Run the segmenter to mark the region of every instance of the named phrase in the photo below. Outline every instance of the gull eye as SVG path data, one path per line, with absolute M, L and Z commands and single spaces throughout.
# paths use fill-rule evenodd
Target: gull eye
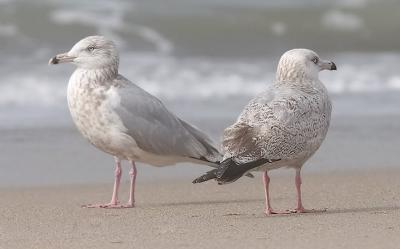
M 87 47 L 87 51 L 91 52 L 95 50 L 95 46 L 91 46 L 93 45 Z
M 317 64 L 319 60 L 318 59 L 317 57 L 316 57 L 312 59 L 312 62 L 315 64 Z

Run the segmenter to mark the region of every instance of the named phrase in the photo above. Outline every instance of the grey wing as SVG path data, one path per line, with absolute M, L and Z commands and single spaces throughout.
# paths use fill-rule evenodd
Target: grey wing
M 216 161 L 220 154 L 206 135 L 192 126 L 178 118 L 165 107 L 162 102 L 139 87 L 130 82 L 122 88 L 117 89 L 120 97 L 120 104 L 115 110 L 121 119 L 124 125 L 127 129 L 126 133 L 131 136 L 142 150 L 155 154 L 172 156 L 189 157 L 197 159 L 206 159 L 210 161 Z
M 313 139 L 317 139 L 320 132 L 329 120 L 321 121 L 321 117 L 309 108 L 309 103 L 303 97 L 290 93 L 270 91 L 259 96 L 254 99 L 248 104 L 236 123 L 229 127 L 224 131 L 223 146 L 223 150 L 225 154 L 224 158 L 235 158 L 235 161 L 245 163 L 262 159 L 279 160 L 283 160 L 301 156 L 302 153 L 307 153 Z
M 180 119 L 179 120 L 181 123 L 189 132 L 195 139 L 203 145 L 207 152 L 207 155 L 212 155 L 215 157 L 215 161 L 219 161 L 221 156 L 219 150 L 214 147 L 213 144 L 213 143 L 209 137 L 201 131 L 197 129 L 197 128 L 186 122 Z

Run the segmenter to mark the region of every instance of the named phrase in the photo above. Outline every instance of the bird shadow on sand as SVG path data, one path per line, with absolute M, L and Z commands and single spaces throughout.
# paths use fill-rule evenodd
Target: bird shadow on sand
M 383 214 L 387 212 L 396 211 L 400 210 L 400 206 L 379 206 L 377 207 L 372 207 L 348 208 L 320 209 L 312 210 L 312 212 L 306 213 L 299 213 L 281 214 L 266 216 L 262 214 L 262 209 L 259 209 L 260 213 L 242 213 L 228 212 L 221 216 L 240 216 L 244 218 L 272 218 L 295 217 L 304 217 L 320 215 L 348 214 L 351 213 L 362 213 Z M 238 203 L 262 203 L 263 199 L 254 198 L 254 199 L 228 200 L 197 201 L 182 202 L 162 203 L 154 203 L 141 206 L 143 207 L 180 207 L 198 205 L 218 205 Z
M 223 200 L 199 201 L 180 202 L 160 203 L 144 204 L 140 206 L 145 207 L 170 207 L 183 206 L 202 205 L 213 205 L 224 204 L 239 203 L 243 203 L 258 202 L 262 203 L 263 201 L 262 199 L 258 199 L 254 198 L 255 199 L 251 199 L 231 200 Z

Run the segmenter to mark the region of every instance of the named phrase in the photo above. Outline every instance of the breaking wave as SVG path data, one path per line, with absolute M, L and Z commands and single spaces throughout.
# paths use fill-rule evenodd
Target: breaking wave
M 205 100 L 215 98 L 226 98 L 234 96 L 254 96 L 265 88 L 274 78 L 275 64 L 269 61 L 247 62 L 233 62 L 224 60 L 194 59 L 178 59 L 170 57 L 148 56 L 137 54 L 127 54 L 122 56 L 120 72 L 137 84 L 153 94 L 172 101 L 182 99 Z M 382 92 L 400 90 L 400 77 L 396 69 L 397 61 L 400 61 L 400 55 L 395 56 L 384 54 L 373 54 L 369 55 L 354 55 L 355 61 L 351 55 L 338 56 L 334 59 L 339 68 L 338 72 L 322 72 L 321 77 L 331 94 Z M 0 86 L 0 106 L 23 106 L 27 105 L 50 106 L 65 105 L 66 86 L 72 68 L 46 68 L 42 72 L 34 71 L 28 71 L 24 74 L 16 73 L 3 77 Z M 55 70 L 56 73 L 49 74 L 49 70 Z

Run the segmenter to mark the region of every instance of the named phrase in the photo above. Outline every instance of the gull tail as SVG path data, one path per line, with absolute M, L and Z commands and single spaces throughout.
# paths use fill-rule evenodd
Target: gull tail
M 217 173 L 218 169 L 214 169 L 212 170 L 207 172 L 203 175 L 197 178 L 192 181 L 193 184 L 197 183 L 201 183 L 212 179 L 216 179 L 217 177 Z
M 196 161 L 202 161 L 206 164 L 212 167 L 217 168 L 207 172 L 202 176 L 194 180 L 193 183 L 198 183 L 210 180 L 211 179 L 216 178 L 216 174 L 218 170 L 218 169 L 221 165 L 222 164 L 218 161 L 216 162 L 210 161 L 203 157 L 199 158 L 200 159 L 192 158 L 192 159 Z M 248 173 L 245 174 L 245 176 L 250 178 L 254 178 L 254 176 L 253 174 L 248 172 Z
M 182 120 L 179 120 L 182 124 L 201 145 L 205 148 L 206 152 L 207 153 L 199 158 L 190 157 L 197 162 L 199 162 L 204 163 L 212 167 L 216 168 L 220 167 L 220 161 L 222 158 L 222 156 L 217 148 L 213 145 L 212 141 L 208 137 L 208 136 L 196 128 Z M 255 176 L 250 173 L 247 173 L 246 176 L 252 178 Z
M 241 164 L 235 162 L 232 158 L 228 158 L 222 162 L 218 168 L 207 172 L 203 175 L 195 179 L 192 183 L 199 183 L 213 179 L 217 180 L 218 184 L 223 184 L 230 183 L 235 181 L 241 177 L 250 170 L 267 163 L 270 163 L 281 160 L 262 159 L 255 161 L 247 163 Z

